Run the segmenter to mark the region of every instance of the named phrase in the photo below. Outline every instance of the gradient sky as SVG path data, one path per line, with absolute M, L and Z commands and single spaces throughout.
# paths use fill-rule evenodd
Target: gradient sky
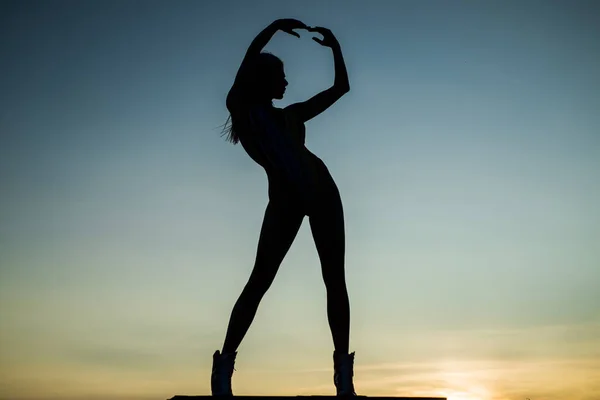
M 219 130 L 227 117 L 225 97 L 249 43 L 271 20 L 289 17 L 330 28 L 342 44 L 352 90 L 324 114 L 307 123 L 307 147 L 326 162 L 340 189 L 345 209 L 347 236 L 347 276 L 352 312 L 351 349 L 356 351 L 355 387 L 362 395 L 440 395 L 453 400 L 600 399 L 600 55 L 599 2 L 589 1 L 175 1 L 62 1 L 0 1 L 0 399 L 165 398 L 178 394 L 208 394 L 212 351 L 221 347 L 232 306 L 250 274 L 267 197 L 266 175 L 240 148 L 226 143 Z M 316 252 L 306 220 L 239 351 L 233 388 L 237 394 L 332 394 L 332 343 L 326 317 L 325 291 Z M 310 40 L 312 33 L 301 32 L 301 40 L 279 32 L 265 49 L 283 58 L 290 86 L 279 107 L 309 98 L 334 82 L 331 52 Z

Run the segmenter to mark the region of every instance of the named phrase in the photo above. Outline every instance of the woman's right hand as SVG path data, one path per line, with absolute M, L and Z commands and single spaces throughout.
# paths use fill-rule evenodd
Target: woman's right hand
M 308 26 L 298 20 L 294 19 L 279 19 L 274 22 L 275 26 L 280 30 L 294 36 L 300 38 L 300 35 L 292 30 L 296 29 L 308 29 Z

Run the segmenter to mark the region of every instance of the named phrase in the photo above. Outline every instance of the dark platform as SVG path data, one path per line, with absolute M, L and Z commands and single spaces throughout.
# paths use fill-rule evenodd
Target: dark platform
M 233 396 L 233 397 L 245 400 L 259 400 L 263 399 L 270 400 L 280 399 L 283 400 L 287 399 L 308 400 L 312 399 L 319 400 L 336 400 L 340 398 L 334 396 L 319 395 L 315 396 Z M 355 396 L 360 399 L 369 400 L 369 399 L 378 400 L 448 400 L 443 397 L 381 397 Z M 177 395 L 167 400 L 214 400 L 213 396 L 202 395 L 194 396 Z

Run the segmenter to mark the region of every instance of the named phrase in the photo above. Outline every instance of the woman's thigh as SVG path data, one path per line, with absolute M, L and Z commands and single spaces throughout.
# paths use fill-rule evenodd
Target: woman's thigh
M 258 242 L 255 264 L 249 281 L 259 281 L 268 287 L 275 276 L 280 265 L 296 237 L 305 215 L 295 207 L 285 203 L 276 201 L 269 201 L 266 208 Z
M 345 229 L 343 207 L 337 186 L 333 185 L 320 192 L 319 196 L 314 203 L 309 215 L 309 221 L 313 237 L 321 263 L 323 276 L 325 280 L 326 284 L 343 278 L 344 274 L 345 242 Z

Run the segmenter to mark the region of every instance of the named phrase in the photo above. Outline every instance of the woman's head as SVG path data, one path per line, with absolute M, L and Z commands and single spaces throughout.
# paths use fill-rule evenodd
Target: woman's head
M 236 82 L 241 90 L 238 94 L 240 96 L 239 100 L 247 105 L 256 104 L 265 104 L 272 105 L 272 99 L 282 99 L 288 82 L 285 78 L 283 63 L 279 58 L 268 52 L 262 52 L 244 68 L 246 68 L 238 78 L 242 78 L 242 81 Z M 225 124 L 224 133 L 227 133 L 227 140 L 235 144 L 240 140 L 236 132 L 240 129 L 239 124 L 234 115 L 230 116 Z M 230 126 L 226 124 L 231 121 Z
M 253 61 L 249 68 L 248 74 L 245 74 L 245 79 L 248 81 L 243 83 L 247 88 L 247 95 L 251 101 L 262 102 L 270 102 L 274 99 L 282 99 L 288 82 L 285 78 L 283 62 L 277 57 L 271 53 L 263 52 Z

